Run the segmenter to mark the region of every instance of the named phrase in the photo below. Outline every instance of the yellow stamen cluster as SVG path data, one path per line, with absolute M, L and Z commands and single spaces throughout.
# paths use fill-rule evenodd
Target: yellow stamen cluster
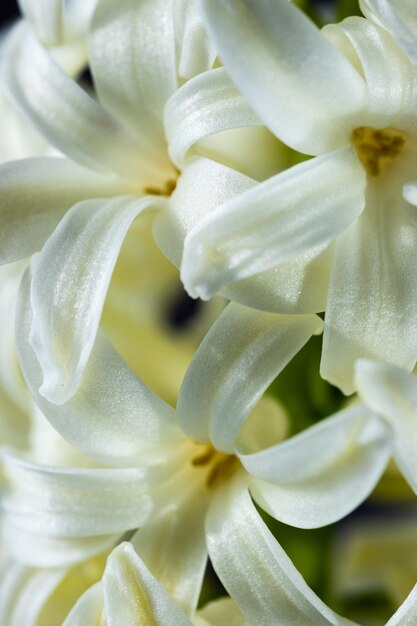
M 355 129 L 352 133 L 351 140 L 361 162 L 370 176 L 376 177 L 381 173 L 382 169 L 400 153 L 405 143 L 404 135 L 400 132 L 390 128 L 378 129 L 363 126 Z
M 210 444 L 206 444 L 202 448 L 201 452 L 191 459 L 191 464 L 195 467 L 207 467 L 208 470 L 205 481 L 208 488 L 216 486 L 232 474 L 238 468 L 238 460 L 236 456 L 219 452 Z

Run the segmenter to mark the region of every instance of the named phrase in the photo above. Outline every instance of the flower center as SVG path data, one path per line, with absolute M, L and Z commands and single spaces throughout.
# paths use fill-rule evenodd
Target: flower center
M 399 131 L 390 128 L 378 129 L 363 126 L 357 128 L 352 132 L 351 139 L 353 145 L 361 162 L 369 176 L 376 177 L 380 175 L 381 171 L 399 155 L 405 144 L 405 135 Z
M 201 446 L 201 450 L 191 459 L 191 464 L 197 468 L 206 468 L 207 471 L 205 479 L 206 486 L 210 488 L 218 485 L 232 475 L 239 465 L 239 461 L 235 455 L 227 454 L 219 452 L 210 444 L 205 444 Z
M 175 178 L 173 178 L 166 181 L 163 187 L 159 188 L 150 186 L 144 189 L 144 193 L 148 195 L 165 196 L 169 197 L 175 189 L 177 181 Z

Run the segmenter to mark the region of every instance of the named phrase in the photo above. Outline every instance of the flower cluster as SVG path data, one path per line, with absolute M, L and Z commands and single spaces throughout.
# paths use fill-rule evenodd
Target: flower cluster
M 5 626 L 344 626 L 358 624 L 417 625 L 415 502 L 417 480 L 417 280 L 417 12 L 414 0 L 360 0 L 361 12 L 326 24 L 317 2 L 273 0 L 20 0 L 22 17 L 4 32 L 0 44 L 0 161 L 0 311 L 1 327 L 0 370 L 0 625 Z M 400 510 L 402 519 L 375 528 L 353 512 L 377 491 L 391 517 Z M 367 616 L 345 601 L 365 588 L 384 592 L 387 605 Z M 333 529 L 336 556 L 329 560 L 329 540 L 316 540 L 324 526 Z M 290 548 L 296 543 L 313 556 L 311 565 Z

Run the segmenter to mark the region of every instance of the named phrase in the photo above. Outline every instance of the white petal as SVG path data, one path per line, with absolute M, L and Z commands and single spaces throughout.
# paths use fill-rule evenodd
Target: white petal
M 417 63 L 417 21 L 415 7 L 412 0 L 360 0 L 360 6 L 362 11 L 366 17 L 387 29 L 394 37 L 413 63 Z
M 417 492 L 417 459 L 416 455 L 417 441 L 417 378 L 410 373 L 386 363 L 365 360 L 361 360 L 356 363 L 356 371 L 355 380 L 357 388 L 364 402 L 376 413 L 387 419 L 394 432 L 394 453 L 396 460 L 404 475 L 414 490 Z
M 201 21 L 200 15 L 194 4 L 194 0 L 176 0 L 173 5 L 176 42 L 176 54 L 178 61 L 178 71 L 179 75 L 187 80 L 210 69 L 215 61 L 216 53 L 213 43 L 207 34 Z
M 159 504 L 164 502 L 162 486 L 166 484 L 173 469 L 168 465 L 149 469 L 131 468 L 94 469 L 64 468 L 38 465 L 25 461 L 11 453 L 3 452 L 1 456 L 2 469 L 6 488 L 2 503 L 6 523 L 14 526 L 19 530 L 49 538 L 73 538 L 123 533 L 130 529 L 134 529 L 148 520 L 153 515 L 159 499 Z M 157 496 L 155 490 L 156 486 L 159 490 Z
M 331 39 L 335 39 L 343 33 L 351 43 L 361 67 L 368 89 L 368 111 L 365 115 L 360 125 L 368 125 L 379 128 L 390 127 L 406 130 L 415 125 L 417 101 L 417 68 L 411 64 L 387 32 L 363 18 L 354 16 L 345 20 L 338 25 L 330 25 L 325 27 L 323 32 Z M 417 47 L 417 38 L 415 43 Z
M 287 0 L 278 0 L 272 4 L 269 0 L 258 0 L 255 4 L 249 0 L 235 0 L 224 3 L 213 3 L 208 0 L 199 0 L 209 30 L 227 70 L 239 88 L 262 120 L 279 138 L 292 147 L 305 153 L 316 154 L 329 150 L 333 150 L 348 142 L 353 115 L 364 106 L 365 87 L 360 76 L 350 64 L 325 38 L 303 13 Z
M 183 167 L 185 155 L 192 146 L 206 137 L 229 129 L 250 126 L 261 125 L 260 121 L 231 81 L 224 68 L 217 68 L 199 75 L 190 80 L 173 94 L 166 104 L 164 117 L 170 155 L 178 167 Z
M 194 615 L 200 594 L 207 561 L 207 551 L 204 524 L 207 507 L 207 494 L 202 492 L 200 482 L 198 486 L 198 492 L 194 489 L 190 490 L 188 474 L 184 481 L 176 485 L 177 496 L 175 506 L 169 508 L 163 516 L 138 530 L 131 542 L 151 573 L 163 586 L 172 598 L 190 618 Z
M 219 599 L 212 601 L 199 610 L 194 620 L 195 626 L 250 626 L 232 599 L 224 597 Z
M 187 372 L 178 398 L 177 409 L 177 419 L 182 429 L 192 438 L 200 441 L 211 440 L 217 449 L 227 452 L 232 451 L 236 437 L 242 425 L 270 383 L 315 332 L 321 328 L 321 320 L 316 316 L 281 316 L 257 311 L 231 303 L 214 324 L 199 347 Z
M 229 487 L 219 491 L 216 495 L 209 513 L 206 525 L 209 553 L 217 574 L 228 591 L 250 623 L 259 626 L 270 626 L 277 623 L 281 626 L 303 626 L 307 624 L 317 626 L 346 626 L 352 623 L 338 616 L 319 599 L 307 585 L 288 557 L 262 521 L 253 504 L 247 491 Z
M 47 45 L 56 45 L 62 42 L 62 26 L 63 0 L 18 0 L 21 12 L 31 24 L 40 40 Z
M 90 62 L 96 88 L 100 99 L 104 106 L 120 120 L 127 123 L 136 133 L 139 141 L 148 151 L 152 151 L 152 157 L 155 163 L 167 167 L 167 159 L 162 122 L 163 108 L 166 101 L 177 87 L 175 60 L 175 50 L 172 0 L 156 0 L 138 3 L 134 0 L 119 0 L 115 5 L 114 0 L 100 0 L 94 14 L 89 44 Z
M 17 326 L 17 340 L 20 362 L 24 376 L 34 399 L 46 417 L 64 438 L 84 452 L 111 465 L 133 466 L 166 458 L 167 451 L 174 442 L 177 448 L 182 437 L 174 421 L 174 410 L 148 389 L 119 356 L 102 334 L 98 335 L 79 390 L 71 400 L 60 406 L 49 402 L 37 392 L 43 378 L 38 362 L 28 341 L 28 336 L 31 323 L 31 312 L 29 298 L 29 275 L 23 281 L 18 309 Z
M 386 624 L 386 626 L 414 626 L 417 620 L 417 586 L 416 584 L 403 603 L 396 612 Z
M 241 462 L 252 476 L 251 491 L 256 501 L 274 517 L 288 524 L 303 528 L 314 528 L 335 522 L 354 510 L 372 491 L 386 467 L 391 451 L 391 430 L 377 417 L 364 407 L 353 407 L 325 420 L 283 443 L 253 455 L 239 455 Z
M 102 197 L 121 194 L 123 188 L 117 180 L 94 173 L 64 159 L 54 158 L 38 157 L 33 159 L 28 159 L 7 163 L 0 166 L 0 213 L 2 226 L 0 232 L 0 263 L 7 263 L 30 255 L 40 250 L 44 243 L 66 211 L 74 204 L 83 199 L 96 196 Z
M 103 609 L 103 595 L 101 583 L 97 583 L 91 587 L 81 596 L 68 615 L 62 626 L 106 626 L 106 622 L 101 620 Z
M 326 312 L 321 372 L 322 377 L 341 388 L 347 394 L 354 392 L 353 377 L 354 360 L 361 357 L 381 359 L 410 370 L 414 367 L 417 356 L 417 318 L 415 314 L 415 304 L 417 296 L 417 276 L 415 269 L 417 258 L 417 230 L 402 213 L 404 201 L 399 200 L 400 192 L 395 184 L 391 187 L 382 183 L 368 188 L 366 209 L 360 218 L 344 233 L 340 236 L 336 244 Z
M 85 201 L 76 205 L 67 213 L 45 245 L 41 253 L 32 264 L 31 300 L 33 316 L 29 339 L 43 371 L 43 383 L 39 391 L 46 399 L 57 404 L 62 404 L 72 397 L 78 388 L 94 344 L 106 295 L 118 256 L 129 227 L 139 214 L 161 202 L 150 196 L 139 198 L 132 196 L 126 196 L 106 201 L 102 199 Z
M 124 127 L 113 118 L 54 62 L 51 56 L 40 45 L 25 25 L 20 25 L 11 31 L 2 49 L 0 74 L 5 88 L 17 106 L 31 121 L 34 126 L 57 148 L 75 160 L 92 169 L 117 172 L 121 177 L 132 180 L 135 185 L 139 185 L 141 179 L 146 173 L 153 174 L 153 168 L 138 148 L 137 143 Z
M 354 221 L 364 208 L 364 190 L 366 182 L 364 169 L 351 149 L 347 148 L 297 165 L 256 186 L 226 203 L 203 220 L 190 232 L 185 241 L 182 269 L 182 277 L 188 291 L 193 295 L 207 299 L 225 285 L 297 258 L 301 254 L 324 245 L 334 238 Z
M 114 550 L 108 559 L 106 568 L 103 577 L 103 586 L 105 609 L 108 626 L 141 626 L 147 624 L 154 626 L 191 626 L 191 623 L 170 597 L 160 583 L 154 578 L 136 553 L 131 545 L 127 543 L 123 543 Z

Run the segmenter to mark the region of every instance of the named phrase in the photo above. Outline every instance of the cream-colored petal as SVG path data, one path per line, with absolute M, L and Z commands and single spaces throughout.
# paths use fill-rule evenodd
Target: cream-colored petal
M 62 22 L 63 14 L 63 0 L 18 0 L 21 11 L 25 17 L 31 24 L 40 40 L 47 45 L 56 45 L 61 43 L 63 34 L 63 26 Z
M 70 612 L 62 626 L 107 626 L 107 620 L 103 614 L 104 610 L 104 606 L 102 586 L 100 582 L 98 582 L 87 590 L 78 600 Z
M 176 46 L 176 52 L 179 76 L 188 80 L 195 76 L 208 70 L 212 67 L 216 57 L 216 51 L 213 43 L 207 34 L 202 23 L 201 17 L 195 6 L 194 0 L 175 0 L 173 4 L 174 19 Z

